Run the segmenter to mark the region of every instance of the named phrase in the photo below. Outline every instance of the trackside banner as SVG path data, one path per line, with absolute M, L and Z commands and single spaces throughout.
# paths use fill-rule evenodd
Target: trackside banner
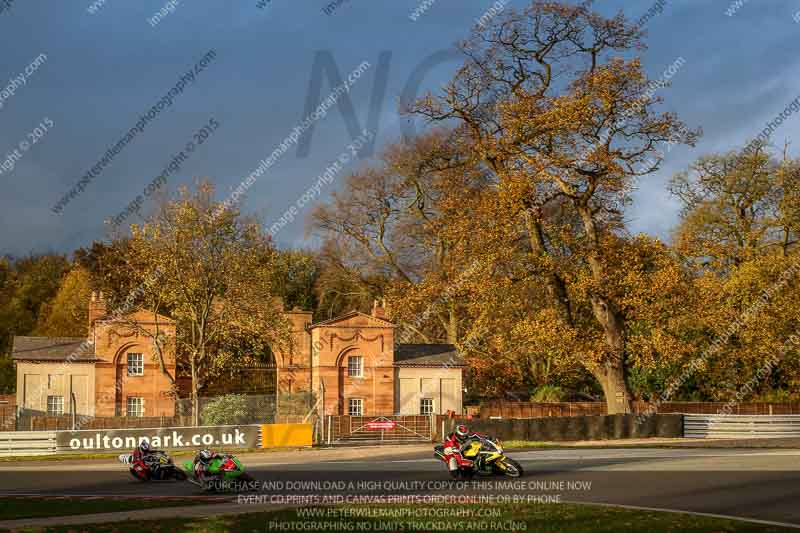
M 185 448 L 196 449 L 207 447 L 256 448 L 260 446 L 260 426 L 241 425 L 243 426 L 214 426 L 163 428 L 63 431 L 56 432 L 56 443 L 59 451 L 99 451 L 133 450 L 140 442 L 147 441 L 155 448 Z

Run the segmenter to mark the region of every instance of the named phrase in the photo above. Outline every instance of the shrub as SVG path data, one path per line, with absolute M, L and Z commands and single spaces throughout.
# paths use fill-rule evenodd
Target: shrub
M 208 402 L 201 410 L 201 420 L 203 425 L 228 425 L 249 423 L 252 419 L 252 413 L 246 396 L 237 394 L 230 394 L 218 397 Z
M 565 391 L 560 387 L 552 385 L 544 385 L 537 388 L 531 396 L 530 401 L 533 402 L 564 402 L 567 395 Z

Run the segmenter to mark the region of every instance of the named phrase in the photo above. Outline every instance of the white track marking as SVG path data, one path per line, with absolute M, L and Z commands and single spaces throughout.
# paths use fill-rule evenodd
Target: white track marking
M 647 507 L 621 504 L 615 504 L 599 502 L 581 501 L 563 501 L 562 503 L 569 504 L 595 506 L 619 508 L 652 512 L 664 512 L 678 514 L 682 514 L 705 517 L 723 519 L 741 522 L 754 523 L 764 525 L 797 529 L 800 529 L 800 525 L 796 524 L 736 516 L 710 513 L 698 512 L 675 509 Z

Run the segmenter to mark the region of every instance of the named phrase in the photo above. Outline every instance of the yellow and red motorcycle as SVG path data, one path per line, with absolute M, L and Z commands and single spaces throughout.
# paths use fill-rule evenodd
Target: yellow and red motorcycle
M 522 466 L 516 461 L 505 455 L 500 440 L 491 436 L 473 436 L 461 447 L 460 455 L 463 460 L 459 458 L 457 454 L 448 453 L 442 444 L 434 447 L 435 456 L 446 464 L 452 476 L 456 478 L 469 478 L 475 475 L 502 475 L 515 478 L 520 477 L 525 473 Z

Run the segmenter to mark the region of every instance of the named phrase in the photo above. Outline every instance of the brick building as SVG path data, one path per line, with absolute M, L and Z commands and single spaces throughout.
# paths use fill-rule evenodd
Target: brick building
M 296 309 L 284 312 L 291 325 L 294 343 L 292 351 L 274 353 L 275 388 L 280 393 L 313 392 L 322 398 L 320 405 L 325 414 L 356 415 L 423 414 L 444 413 L 450 410 L 461 413 L 464 363 L 451 344 L 395 344 L 396 325 L 389 321 L 383 308 L 376 303 L 370 315 L 355 311 L 332 319 L 314 323 L 312 313 Z M 93 295 L 89 313 L 89 338 L 15 337 L 12 356 L 17 366 L 17 404 L 28 413 L 72 414 L 93 416 L 172 416 L 175 412 L 175 401 L 170 382 L 156 362 L 150 338 L 128 324 L 134 320 L 141 329 L 152 332 L 156 326 L 167 335 L 175 335 L 175 324 L 171 319 L 140 311 L 129 314 L 122 319 L 108 314 L 100 292 Z M 176 369 L 174 358 L 169 357 L 164 365 L 173 377 Z
M 17 404 L 28 413 L 65 414 L 74 412 L 79 415 L 104 417 L 113 416 L 171 416 L 174 412 L 174 399 L 169 378 L 163 373 L 156 362 L 150 338 L 129 324 L 134 321 L 143 329 L 155 331 L 156 326 L 166 335 L 175 335 L 175 323 L 169 318 L 142 311 L 138 311 L 125 315 L 124 319 L 108 314 L 103 294 L 94 292 L 89 307 L 89 338 L 15 337 L 12 354 L 17 370 Z M 165 368 L 175 376 L 175 359 L 170 356 L 165 362 Z

